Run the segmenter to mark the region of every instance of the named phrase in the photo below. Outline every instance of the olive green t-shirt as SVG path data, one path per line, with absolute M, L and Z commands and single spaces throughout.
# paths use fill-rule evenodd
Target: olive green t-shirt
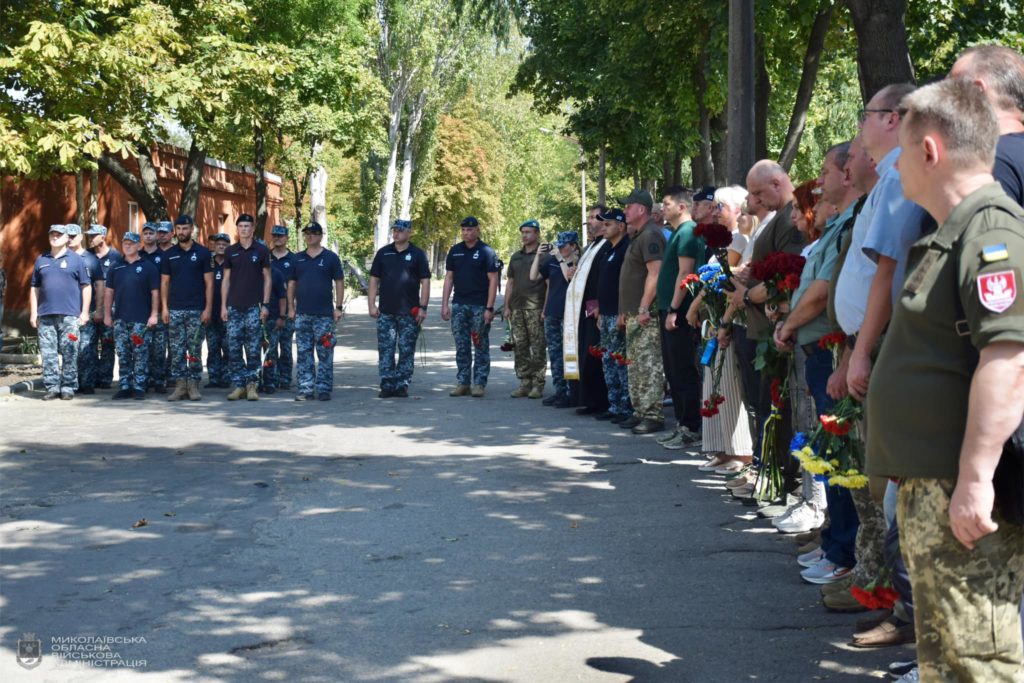
M 649 221 L 631 241 L 624 258 L 619 281 L 619 312 L 628 315 L 637 315 L 643 294 L 647 273 L 647 263 L 656 260 L 660 262 L 663 258 L 666 242 L 660 226 L 655 221 Z
M 692 234 L 697 223 L 691 221 L 685 221 L 673 232 L 667 243 L 662 264 L 659 272 L 657 284 L 657 306 L 660 311 L 667 311 L 671 304 L 675 291 L 675 285 L 679 272 L 679 257 L 687 257 L 695 259 L 694 270 L 705 264 L 706 247 L 703 239 Z
M 511 310 L 527 310 L 542 309 L 546 291 L 546 281 L 542 278 L 535 282 L 530 281 L 530 270 L 535 257 L 535 253 L 529 253 L 519 250 L 511 256 L 508 266 L 508 278 L 513 280 L 512 294 L 506 303 Z M 551 255 L 540 255 L 539 268 L 543 269 Z
M 956 478 L 967 418 L 970 386 L 982 348 L 997 341 L 1024 345 L 1024 299 L 1021 276 L 1024 265 L 1024 221 L 991 204 L 999 202 L 1024 216 L 996 182 L 980 188 L 963 200 L 936 232 L 917 241 L 910 250 L 904 284 L 871 379 L 867 406 L 868 416 L 867 473 L 895 477 Z

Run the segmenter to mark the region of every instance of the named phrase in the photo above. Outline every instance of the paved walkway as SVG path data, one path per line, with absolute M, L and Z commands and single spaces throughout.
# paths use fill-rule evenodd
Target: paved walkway
M 716 481 L 697 472 L 698 456 L 677 451 L 675 461 L 653 441 L 534 401 L 506 398 L 515 384 L 510 356 L 497 350 L 502 337 L 496 328 L 491 382 L 485 399 L 447 397 L 454 372 L 452 341 L 434 303 L 427 327 L 428 364 L 417 368 L 410 399 L 377 400 L 373 324 L 355 305 L 336 350 L 334 401 L 299 404 L 289 391 L 255 402 L 226 403 L 223 391 L 209 391 L 201 403 L 111 402 L 108 391 L 69 402 L 42 403 L 37 392 L 0 398 L 2 500 L 0 504 L 0 679 L 7 681 L 510 681 L 563 683 L 569 681 L 856 681 L 868 679 L 908 651 L 860 652 L 846 646 L 855 617 L 827 613 L 818 603 L 816 589 L 800 581 L 792 543 L 727 496 Z M 114 638 L 108 650 L 115 666 L 85 667 L 54 655 L 81 656 L 93 636 Z M 31 672 L 16 664 L 16 642 L 29 632 L 42 641 L 43 663 Z

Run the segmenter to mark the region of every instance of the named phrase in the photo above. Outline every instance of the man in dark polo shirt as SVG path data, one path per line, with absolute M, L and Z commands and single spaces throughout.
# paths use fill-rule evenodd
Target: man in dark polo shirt
M 302 401 L 317 398 L 322 401 L 330 400 L 333 387 L 333 351 L 336 344 L 334 329 L 344 312 L 344 274 L 339 257 L 332 251 L 322 247 L 323 227 L 314 221 L 303 228 L 303 235 L 307 248 L 295 255 L 288 289 L 289 315 L 295 322 L 297 356 L 296 369 L 297 392 L 295 400 Z M 316 357 L 316 366 L 314 369 L 314 352 Z
M 67 227 L 63 225 L 50 225 L 49 236 L 50 250 L 37 258 L 31 279 L 30 302 L 30 325 L 38 330 L 39 349 L 43 365 L 44 400 L 60 399 L 71 400 L 78 385 L 78 367 L 77 363 L 79 327 L 87 322 L 91 297 L 91 281 L 83 260 L 68 247 Z
M 624 211 L 631 240 L 626 252 L 620 275 L 619 292 L 619 319 L 625 329 L 627 366 L 630 396 L 633 408 L 633 417 L 618 424 L 624 428 L 630 428 L 636 434 L 647 434 L 664 430 L 663 404 L 664 392 L 664 378 L 658 321 L 655 308 L 657 280 L 664 254 L 666 242 L 660 226 L 651 219 L 652 196 L 647 190 L 637 189 L 620 201 L 625 207 Z
M 210 321 L 206 326 L 207 364 L 208 381 L 206 388 L 228 388 L 230 384 L 228 369 L 227 336 L 225 323 L 220 316 L 222 305 L 222 286 L 224 273 L 225 253 L 230 243 L 230 236 L 225 233 L 217 233 L 208 238 L 213 247 L 213 256 L 211 260 L 211 270 L 213 278 L 212 316 Z
M 106 328 L 102 321 L 102 302 L 97 303 L 97 313 L 100 317 L 98 322 L 94 319 L 99 349 L 96 382 L 95 386 L 99 388 L 110 388 L 112 383 L 115 352 L 113 330 Z M 99 224 L 92 224 L 85 233 L 88 239 L 88 247 L 99 260 L 105 281 L 112 267 L 123 261 L 121 254 L 107 243 L 107 228 Z
M 867 472 L 872 475 L 900 478 L 897 509 L 902 551 L 913 585 L 920 680 L 1019 681 L 1024 675 L 1019 608 L 1024 561 L 1024 526 L 1008 522 L 997 491 L 998 467 L 1005 445 L 1024 415 L 1024 299 L 1021 294 L 1021 275 L 1024 270 L 1024 210 L 1010 199 L 992 176 L 999 127 L 985 94 L 967 79 L 949 79 L 919 89 L 902 98 L 898 165 L 903 193 L 935 218 L 939 229 L 914 243 L 907 262 L 906 275 L 868 390 Z
M 166 393 L 167 377 L 169 373 L 169 342 L 168 325 L 158 315 L 158 320 L 151 333 L 148 345 L 150 355 L 148 367 L 149 373 L 148 387 L 160 394 Z M 143 248 L 139 255 L 153 264 L 158 272 L 162 272 L 167 250 L 171 247 L 170 238 L 173 228 L 171 221 L 145 222 L 142 232 L 142 240 Z
M 113 397 L 116 401 L 131 398 L 142 401 L 145 397 L 148 374 L 147 367 L 150 356 L 148 346 L 151 340 L 151 330 L 157 324 L 160 301 L 160 273 L 151 261 L 140 257 L 141 236 L 137 233 L 127 232 L 121 241 L 126 257 L 110 271 L 105 291 L 104 312 L 105 324 L 114 330 L 119 364 L 119 377 L 120 389 Z
M 273 377 L 274 384 L 277 388 L 288 390 L 291 385 L 294 362 L 294 322 L 284 315 L 281 329 L 277 332 L 276 345 L 276 360 L 269 373 L 265 372 L 265 377 Z M 283 225 L 274 225 L 271 230 L 271 266 L 281 272 L 286 286 L 290 279 L 292 264 L 295 254 L 288 248 L 289 231 L 288 227 Z
M 449 395 L 483 397 L 490 370 L 489 339 L 490 326 L 494 316 L 494 308 L 500 268 L 496 254 L 490 246 L 480 240 L 479 221 L 470 215 L 461 222 L 461 233 L 463 241 L 451 247 L 446 258 L 446 269 L 441 308 L 442 320 L 450 321 L 456 346 L 457 384 Z M 454 295 L 450 308 L 448 303 L 454 289 Z
M 271 269 L 271 295 L 267 318 L 264 324 L 266 335 L 267 350 L 261 370 L 261 376 L 260 391 L 267 394 L 274 394 L 279 387 L 278 380 L 280 337 L 285 332 L 285 322 L 289 320 L 287 313 L 287 281 L 285 277 L 285 268 L 275 268 L 272 264 Z
M 250 401 L 259 400 L 257 387 L 261 358 L 260 351 L 263 338 L 263 325 L 269 313 L 272 281 L 269 250 L 254 239 L 254 220 L 250 214 L 240 214 L 236 222 L 238 242 L 226 248 L 222 288 L 221 318 L 226 324 L 230 380 L 235 388 L 226 398 L 233 401 L 245 398 Z
M 83 247 L 83 234 L 81 226 L 73 223 L 66 226 L 69 239 L 69 248 L 83 259 L 91 282 L 91 302 L 89 316 L 85 324 L 80 327 L 79 336 L 78 367 L 79 386 L 77 393 L 90 395 L 95 393 L 98 358 L 98 347 L 97 329 L 102 327 L 103 290 L 105 281 L 105 274 L 98 258 Z
M 600 332 L 600 341 L 597 348 L 602 350 L 601 359 L 609 406 L 608 410 L 597 415 L 597 419 L 610 421 L 618 425 L 632 416 L 627 366 L 618 359 L 625 357 L 626 351 L 624 327 L 619 325 L 619 285 L 622 266 L 630 241 L 627 231 L 625 215 L 621 209 L 608 209 L 598 215 L 604 224 L 603 234 L 607 243 L 595 265 L 598 280 L 597 291 L 598 306 L 596 316 Z
M 538 253 L 540 226 L 536 220 L 531 219 L 524 222 L 519 229 L 523 248 L 510 256 L 504 299 L 503 317 L 510 322 L 514 347 L 514 363 L 516 375 L 521 385 L 510 394 L 514 398 L 528 396 L 535 399 L 542 397 L 545 383 L 547 346 L 544 325 L 541 319 L 546 289 L 544 280 L 533 281 L 530 277 L 531 267 Z M 542 262 L 538 267 L 542 268 L 551 257 L 541 254 Z
M 552 382 L 555 389 L 553 396 L 543 400 L 544 405 L 552 405 L 559 408 L 569 407 L 570 401 L 568 385 L 564 376 L 563 347 L 563 327 L 566 297 L 569 280 L 574 274 L 579 257 L 578 233 L 574 231 L 563 231 L 558 233 L 554 247 L 557 251 L 557 256 L 553 258 L 542 255 L 539 248 L 535 254 L 531 265 L 530 280 L 546 283 L 546 289 L 543 307 L 543 325 L 551 368 Z
M 190 215 L 184 214 L 176 219 L 175 228 L 177 243 L 166 251 L 161 266 L 161 291 L 162 321 L 168 326 L 171 363 L 171 379 L 177 385 L 167 400 L 174 401 L 183 399 L 196 400 L 202 399 L 199 389 L 202 375 L 202 326 L 208 324 L 212 314 L 213 280 L 210 251 L 193 240 L 194 223 Z
M 425 318 L 430 295 L 430 269 L 425 252 L 409 242 L 413 225 L 408 220 L 396 219 L 392 227 L 393 242 L 381 248 L 375 255 L 371 266 L 368 293 L 369 315 L 377 320 L 378 366 L 380 381 L 379 398 L 397 397 L 406 399 L 414 367 L 415 349 L 421 326 Z M 398 354 L 397 366 L 395 360 L 396 346 Z

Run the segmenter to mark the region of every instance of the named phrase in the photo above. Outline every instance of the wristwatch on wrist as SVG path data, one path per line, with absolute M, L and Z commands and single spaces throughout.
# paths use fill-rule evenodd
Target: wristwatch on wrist
M 485 308 L 485 311 L 494 313 L 494 307 L 490 306 Z
M 679 312 L 679 308 L 675 308 L 670 306 L 668 310 L 669 315 L 670 314 L 678 314 Z
M 742 299 L 744 306 L 750 306 L 752 302 L 751 303 L 750 296 L 750 290 L 748 287 L 744 292 Z
M 336 310 L 344 312 L 344 307 L 342 306 L 336 306 Z
M 426 305 L 428 304 L 420 304 L 419 307 L 422 310 L 426 310 L 428 306 Z

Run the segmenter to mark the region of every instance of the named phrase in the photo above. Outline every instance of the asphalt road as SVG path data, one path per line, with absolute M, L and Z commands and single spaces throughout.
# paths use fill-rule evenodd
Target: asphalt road
M 909 650 L 862 652 L 846 646 L 857 616 L 827 613 L 819 604 L 818 590 L 800 581 L 793 543 L 725 494 L 717 478 L 698 473 L 699 455 L 664 451 L 653 440 L 529 400 L 507 397 L 515 382 L 510 355 L 499 352 L 501 330 L 492 334 L 493 372 L 485 399 L 447 397 L 455 372 L 452 341 L 434 303 L 426 329 L 426 365 L 417 365 L 410 399 L 377 400 L 375 331 L 357 301 L 338 338 L 333 402 L 295 403 L 290 392 L 252 402 L 227 403 L 224 391 L 207 391 L 201 403 L 111 402 L 109 391 L 67 402 L 42 403 L 37 392 L 0 399 L 0 678 L 5 681 L 496 681 L 553 682 L 582 681 L 695 682 L 869 680 Z M 40 640 L 43 660 L 31 671 L 17 663 L 17 641 Z

